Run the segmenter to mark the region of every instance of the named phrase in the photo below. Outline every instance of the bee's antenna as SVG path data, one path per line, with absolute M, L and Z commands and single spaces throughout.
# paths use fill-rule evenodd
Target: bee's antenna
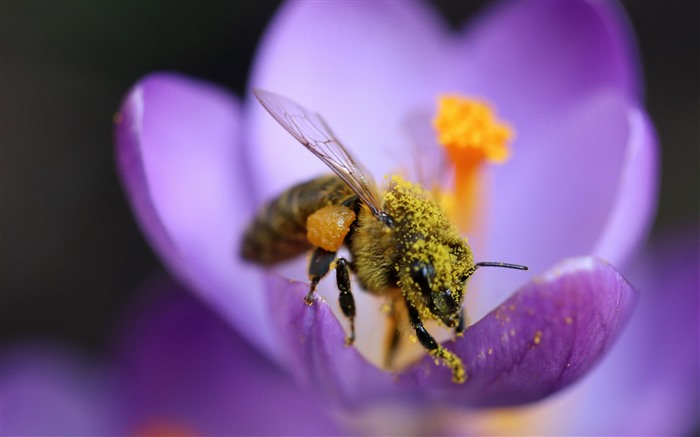
M 498 262 L 480 262 L 475 264 L 474 268 L 483 267 L 497 267 L 508 268 L 526 271 L 528 270 L 528 267 L 526 266 L 514 264 Z
M 468 270 L 463 278 L 465 281 L 480 267 L 498 267 L 514 269 L 518 270 L 527 271 L 528 267 L 526 266 L 514 264 L 499 262 L 478 262 L 473 267 Z

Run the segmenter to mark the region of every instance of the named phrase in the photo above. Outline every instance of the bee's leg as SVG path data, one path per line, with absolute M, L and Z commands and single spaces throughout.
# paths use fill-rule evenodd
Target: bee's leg
M 406 301 L 410 322 L 415 331 L 419 341 L 428 351 L 433 356 L 442 360 L 444 365 L 451 369 L 453 382 L 458 383 L 463 383 L 466 379 L 466 374 L 462 360 L 453 353 L 439 345 L 425 328 L 418 312 L 410 302 Z
M 455 328 L 455 334 L 458 338 L 459 337 L 463 336 L 465 329 L 465 313 L 464 308 L 460 308 L 459 320 L 457 325 Z
M 396 353 L 398 349 L 400 337 L 400 333 L 399 329 L 400 323 L 399 319 L 401 315 L 398 310 L 401 310 L 397 307 L 400 303 L 397 298 L 393 297 L 389 299 L 390 301 L 390 307 L 387 313 L 388 317 L 388 323 L 386 335 L 385 345 L 384 367 L 388 369 L 392 367 Z
M 350 321 L 350 334 L 346 339 L 346 344 L 351 346 L 355 339 L 355 330 L 354 319 L 356 310 L 354 298 L 351 292 L 351 285 L 349 271 L 349 262 L 344 258 L 338 258 L 335 263 L 337 286 L 340 292 L 339 299 L 340 308 L 344 314 Z
M 308 272 L 310 281 L 310 289 L 305 298 L 305 302 L 309 305 L 313 303 L 315 291 L 321 279 L 329 272 L 331 264 L 336 259 L 336 252 L 330 252 L 320 248 L 316 248 L 312 254 L 310 259 Z

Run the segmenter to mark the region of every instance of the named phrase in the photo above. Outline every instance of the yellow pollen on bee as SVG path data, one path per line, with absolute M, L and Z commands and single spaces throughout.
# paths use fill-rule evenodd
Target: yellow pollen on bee
M 444 196 L 446 209 L 453 212 L 458 204 L 460 215 L 452 214 L 461 231 L 467 231 L 472 225 L 473 212 L 478 204 L 479 171 L 483 163 L 504 163 L 511 155 L 509 144 L 515 136 L 513 128 L 498 119 L 490 104 L 483 100 L 473 99 L 454 94 L 440 96 L 438 103 L 438 110 L 433 122 L 438 143 L 444 147 L 448 157 L 455 170 L 454 192 Z
M 350 229 L 350 226 L 356 217 L 354 212 L 351 209 L 341 205 L 328 205 L 312 213 L 307 219 L 307 240 L 313 245 L 328 251 L 334 252 L 339 249 Z

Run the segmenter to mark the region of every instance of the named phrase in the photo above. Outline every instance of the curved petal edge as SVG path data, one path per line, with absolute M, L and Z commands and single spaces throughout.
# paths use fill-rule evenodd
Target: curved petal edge
M 630 284 L 608 263 L 592 257 L 566 259 L 540 277 L 527 284 L 478 322 L 469 328 L 462 339 L 457 340 L 452 348 L 464 360 L 469 376 L 463 391 L 449 386 L 448 398 L 459 403 L 483 407 L 521 404 L 535 401 L 554 393 L 580 379 L 599 361 L 621 332 L 633 309 L 636 293 Z
M 250 289 L 259 289 L 260 276 L 257 269 L 244 267 L 237 254 L 246 221 L 253 215 L 253 205 L 249 196 L 247 168 L 238 157 L 243 147 L 243 125 L 239 99 L 220 87 L 173 73 L 153 73 L 140 80 L 127 95 L 116 119 L 115 138 L 119 172 L 129 199 L 145 235 L 174 274 L 224 315 L 244 334 L 274 357 L 276 348 L 267 333 L 261 293 L 246 293 Z
M 344 346 L 345 333 L 325 301 L 319 299 L 312 305 L 306 305 L 303 299 L 309 285 L 274 276 L 268 277 L 267 297 L 275 332 L 283 349 L 282 354 L 291 373 L 308 385 L 321 386 L 330 397 L 346 406 L 360 406 L 389 400 L 409 403 L 442 402 L 472 407 L 511 405 L 532 402 L 547 396 L 573 383 L 589 371 L 600 359 L 617 337 L 633 308 L 635 293 L 631 286 L 611 265 L 594 258 L 587 257 L 566 260 L 519 290 L 501 305 L 467 330 L 462 338 L 443 344 L 463 359 L 468 375 L 467 383 L 460 385 L 452 383 L 449 371 L 444 366 L 437 366 L 429 356 L 402 373 L 392 373 L 378 368 L 368 362 L 353 348 Z

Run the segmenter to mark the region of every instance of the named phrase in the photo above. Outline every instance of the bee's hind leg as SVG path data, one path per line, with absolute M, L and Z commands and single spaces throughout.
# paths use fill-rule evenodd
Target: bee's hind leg
M 305 302 L 309 305 L 313 304 L 314 294 L 321 279 L 329 272 L 331 265 L 336 258 L 336 252 L 330 252 L 320 248 L 316 248 L 312 254 L 310 259 L 308 272 L 310 281 L 310 288 L 305 298 Z
M 346 339 L 346 344 L 351 345 L 355 339 L 355 330 L 354 319 L 356 310 L 354 298 L 351 292 L 351 286 L 349 268 L 349 262 L 344 258 L 336 258 L 336 252 L 330 252 L 318 247 L 311 255 L 309 266 L 310 289 L 305 298 L 306 303 L 310 305 L 313 303 L 315 293 L 319 282 L 329 271 L 333 265 L 336 270 L 336 274 L 337 286 L 340 292 L 339 299 L 340 307 L 343 313 L 350 321 L 350 334 Z

